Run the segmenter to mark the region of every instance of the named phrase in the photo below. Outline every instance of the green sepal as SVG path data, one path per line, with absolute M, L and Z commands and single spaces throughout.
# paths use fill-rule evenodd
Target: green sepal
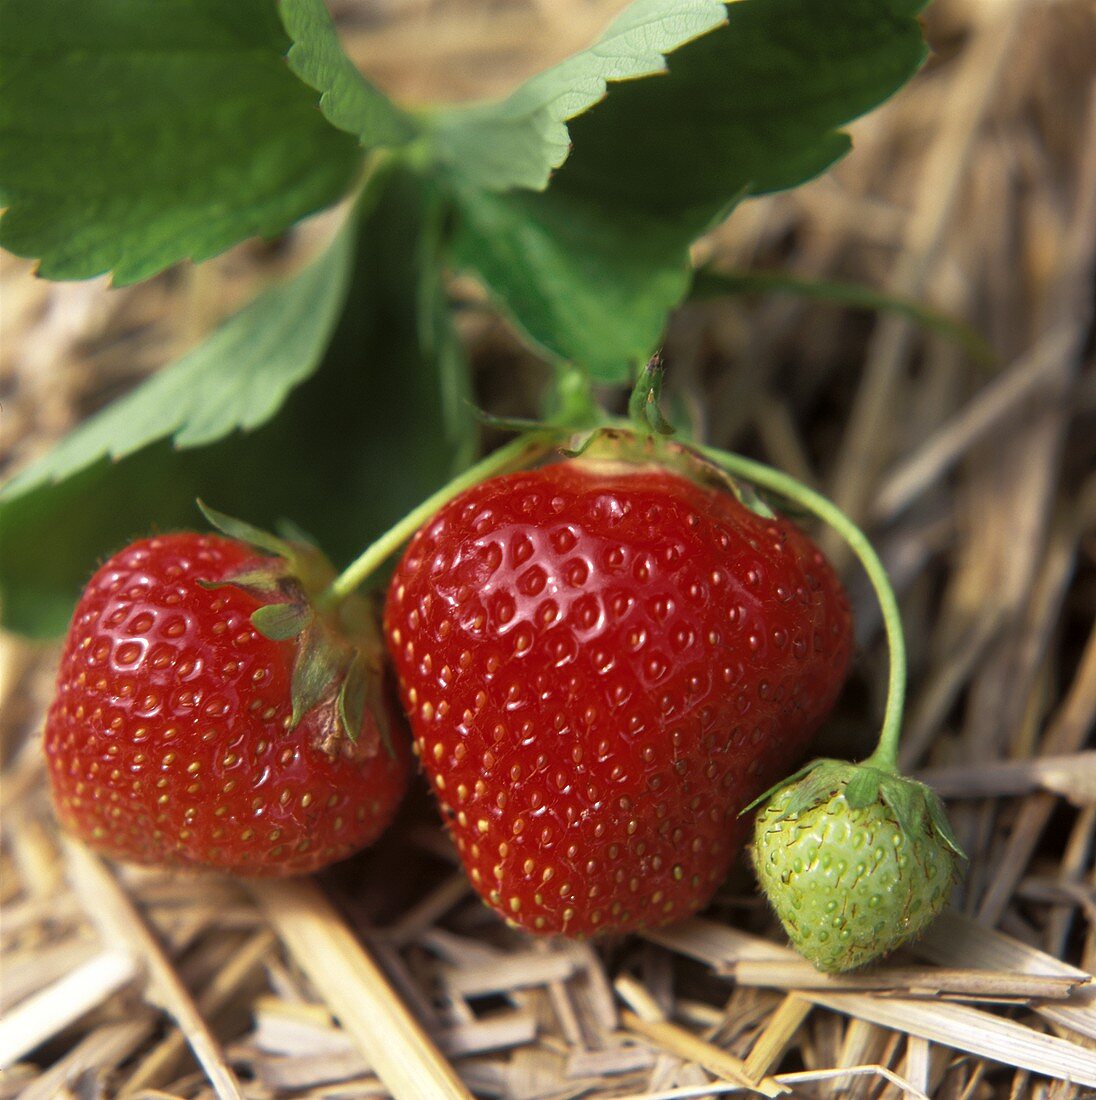
M 954 834 L 940 798 L 931 788 L 915 780 L 882 772 L 877 795 L 893 812 L 903 830 L 910 834 L 922 831 L 927 823 L 930 831 L 936 832 L 953 853 L 963 859 L 967 858 Z M 849 800 L 847 790 L 845 800 Z
M 779 820 L 789 817 L 797 817 L 816 805 L 827 801 L 840 792 L 847 780 L 847 766 L 840 761 L 821 761 L 819 766 L 810 770 L 793 788 Z
M 201 587 L 211 591 L 225 587 L 236 587 L 262 600 L 283 594 L 283 587 L 287 574 L 278 570 L 263 567 L 255 568 L 250 567 L 228 575 L 217 581 L 200 580 L 196 581 Z
M 255 610 L 250 617 L 251 624 L 265 637 L 274 641 L 284 641 L 298 636 L 307 628 L 314 618 L 314 613 L 308 606 L 294 603 L 271 603 L 263 606 Z
M 846 801 L 852 809 L 862 809 L 876 801 L 879 796 L 884 774 L 871 767 L 857 767 L 849 778 L 844 792 Z M 900 821 L 903 815 L 897 811 Z
M 290 519 L 282 518 L 277 521 L 276 526 L 279 537 L 292 545 L 300 545 L 319 550 L 319 542 L 310 532 L 306 531 Z
M 366 677 L 364 671 L 364 659 L 359 650 L 354 656 L 342 682 L 337 701 L 340 721 L 347 736 L 354 743 L 358 742 L 365 716 L 366 702 Z
M 598 428 L 581 432 L 572 437 L 570 446 L 560 446 L 560 454 L 565 458 L 570 459 L 582 457 L 600 437 L 604 435 L 604 429 Z
M 796 817 L 840 793 L 851 810 L 863 810 L 880 800 L 889 808 L 902 831 L 911 836 L 923 831 L 927 819 L 930 827 L 958 857 L 967 859 L 952 830 L 941 801 L 934 791 L 922 783 L 868 764 L 856 764 L 819 757 L 768 789 L 740 811 L 740 817 L 768 802 L 777 794 L 790 787 L 795 786 L 775 822 Z
M 655 381 L 662 368 L 652 361 L 646 368 L 630 399 L 631 423 L 618 420 L 576 432 L 570 437 L 569 446 L 559 446 L 559 453 L 566 458 L 604 458 L 609 460 L 654 461 L 675 469 L 686 477 L 730 493 L 746 508 L 765 519 L 777 519 L 777 515 L 752 485 L 738 480 L 696 447 L 668 438 L 668 432 L 658 430 L 657 423 L 666 424 L 658 410 L 656 394 L 661 383 Z M 648 426 L 635 427 L 636 416 L 657 418 Z
M 263 599 L 280 592 L 302 593 L 306 600 L 317 600 L 335 575 L 328 560 L 312 538 L 285 519 L 279 525 L 292 539 L 280 537 L 244 521 L 211 508 L 199 499 L 196 503 L 209 523 L 223 534 L 274 556 L 286 564 L 283 572 L 273 568 L 266 571 L 279 582 L 272 588 L 268 580 L 261 575 L 262 567 L 253 575 L 240 574 L 227 578 L 223 582 L 242 588 Z
M 292 711 L 289 728 L 295 728 L 306 714 L 330 695 L 334 683 L 341 673 L 345 660 L 345 650 L 333 643 L 319 624 L 314 622 L 301 637 L 291 680 Z
M 876 785 L 875 797 L 861 804 L 865 807 L 877 799 L 881 800 L 893 813 L 904 833 L 911 834 L 921 830 L 925 815 L 925 788 L 913 781 L 898 777 L 890 777 Z M 850 801 L 846 790 L 846 802 Z
M 738 816 L 743 816 L 767 802 L 779 792 L 797 782 L 810 774 L 830 765 L 841 767 L 843 762 L 824 758 L 820 758 L 810 762 L 770 787 L 758 796 L 740 811 Z M 788 816 L 792 811 L 787 810 L 780 818 Z
M 956 837 L 948 819 L 941 800 L 935 792 L 926 787 L 925 805 L 927 809 L 929 820 L 948 848 L 964 861 L 969 859 Z
M 728 482 L 736 498 L 744 507 L 765 519 L 777 519 L 777 514 L 768 504 L 755 487 L 750 484 L 728 476 Z
M 228 537 L 241 541 L 279 557 L 290 560 L 295 556 L 294 547 L 288 542 L 247 522 L 217 511 L 199 499 L 195 502 L 210 525 Z

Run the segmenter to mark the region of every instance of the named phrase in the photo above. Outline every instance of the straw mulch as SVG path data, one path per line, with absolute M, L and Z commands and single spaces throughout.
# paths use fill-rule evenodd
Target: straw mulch
M 971 861 L 953 908 L 922 941 L 882 966 L 841 979 L 823 979 L 786 947 L 742 863 L 702 917 L 648 935 L 596 943 L 537 942 L 507 928 L 475 900 L 421 790 L 380 845 L 315 880 L 256 886 L 109 865 L 58 835 L 48 805 L 37 733 L 55 654 L 7 639 L 3 651 L 2 991 L 0 1097 L 232 1098 L 497 1097 L 698 1097 L 740 1092 L 811 1097 L 1080 1098 L 1096 1088 L 1095 750 L 1086 747 L 1096 713 L 1096 372 L 1093 368 L 1093 269 L 1096 247 L 1096 11 L 1089 0 L 938 0 L 926 19 L 936 56 L 912 86 L 855 128 L 856 150 L 833 174 L 793 193 L 747 204 L 697 254 L 721 265 L 861 282 L 933 304 L 971 323 L 994 347 L 989 365 L 908 319 L 783 296 L 716 301 L 683 310 L 667 341 L 667 364 L 704 414 L 711 441 L 756 454 L 820 486 L 865 523 L 887 561 L 904 605 L 913 669 L 904 760 L 943 793 Z M 282 251 L 247 245 L 202 268 L 178 270 L 134 289 L 45 284 L 9 256 L 3 267 L 5 458 L 14 469 L 96 406 L 193 342 L 257 283 L 297 262 L 324 230 L 314 225 L 295 233 Z M 356 60 L 410 100 L 495 90 L 579 43 L 615 4 L 586 0 L 389 2 L 339 7 Z M 821 750 L 863 754 L 879 718 L 885 661 L 877 611 L 862 579 L 836 547 L 856 608 L 861 655 Z M 519 381 L 538 377 L 510 335 L 465 287 L 465 330 L 484 403 L 501 413 L 529 410 Z

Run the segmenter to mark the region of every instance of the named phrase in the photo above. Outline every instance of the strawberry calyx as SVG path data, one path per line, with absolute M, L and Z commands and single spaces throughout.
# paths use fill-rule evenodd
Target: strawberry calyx
M 787 791 L 778 814 L 772 819 L 777 822 L 798 817 L 811 810 L 832 802 L 841 794 L 846 806 L 853 811 L 863 810 L 877 802 L 887 806 L 904 834 L 910 837 L 931 835 L 939 839 L 955 855 L 962 859 L 966 857 L 950 825 L 939 796 L 925 784 L 874 765 L 870 760 L 860 764 L 821 757 L 809 763 L 762 794 L 743 810 L 742 815 L 774 800 L 775 796 Z
M 294 730 L 308 713 L 315 711 L 318 747 L 332 757 L 347 750 L 364 759 L 374 757 L 382 745 L 392 754 L 387 706 L 384 697 L 384 651 L 373 606 L 362 596 L 351 594 L 332 606 L 321 601 L 336 573 L 321 550 L 298 531 L 293 539 L 282 538 L 197 502 L 208 523 L 220 532 L 270 555 L 216 581 L 199 582 L 206 588 L 235 587 L 262 601 L 249 618 L 254 629 L 273 641 L 295 641 L 295 657 L 291 677 L 291 712 L 286 728 Z M 371 715 L 378 736 L 362 738 L 366 715 Z
M 585 431 L 573 437 L 570 446 L 560 449 L 564 456 L 605 465 L 656 466 L 669 469 L 694 483 L 729 493 L 742 505 L 763 518 L 772 519 L 776 515 L 753 486 L 736 478 L 696 448 L 655 431 L 637 431 L 632 424 L 603 426 Z

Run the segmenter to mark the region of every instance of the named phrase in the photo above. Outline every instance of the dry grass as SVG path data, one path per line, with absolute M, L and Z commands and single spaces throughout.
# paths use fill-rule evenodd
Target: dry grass
M 904 759 L 943 792 L 972 862 L 954 909 L 908 952 L 864 974 L 825 980 L 788 951 L 741 866 L 703 917 L 647 936 L 592 944 L 534 941 L 505 927 L 474 899 L 421 791 L 380 845 L 311 882 L 255 886 L 109 866 L 57 834 L 48 807 L 36 730 L 50 689 L 52 655 L 6 639 L 1 666 L 3 793 L 0 1097 L 288 1098 L 443 1097 L 703 1097 L 748 1092 L 809 1097 L 1078 1098 L 1096 1089 L 1096 877 L 1096 751 L 1086 747 L 1096 716 L 1096 372 L 1092 371 L 1096 182 L 1096 12 L 1087 0 L 937 0 L 927 22 L 937 56 L 909 89 L 854 129 L 858 148 L 834 173 L 796 192 L 746 205 L 697 252 L 721 265 L 777 267 L 807 276 L 853 279 L 935 303 L 986 334 L 999 358 L 989 369 L 902 317 L 853 314 L 788 296 L 691 306 L 674 322 L 666 358 L 704 416 L 711 441 L 751 451 L 819 485 L 868 526 L 891 569 L 904 605 L 912 657 L 912 692 Z M 44 284 L 8 256 L 3 267 L 5 459 L 25 462 L 94 407 L 193 341 L 260 281 L 297 260 L 321 229 L 309 227 L 277 256 L 247 245 L 198 270 L 183 269 L 133 289 Z M 619 1 L 549 0 L 486 4 L 391 0 L 342 6 L 355 57 L 390 88 L 413 100 L 491 92 L 579 43 Z M 856 672 L 822 748 L 861 754 L 878 715 L 884 662 L 878 616 L 862 578 L 848 570 L 862 648 Z M 501 405 L 524 400 L 502 374 L 526 360 L 500 324 L 473 310 L 466 331 L 484 394 Z

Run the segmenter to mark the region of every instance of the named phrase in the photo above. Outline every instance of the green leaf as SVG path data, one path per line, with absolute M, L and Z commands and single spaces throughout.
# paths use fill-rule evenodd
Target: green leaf
M 598 381 L 620 383 L 628 381 L 658 343 L 669 309 L 686 294 L 689 284 L 688 258 L 679 232 L 620 211 L 611 219 L 602 208 L 577 200 L 558 201 L 553 193 L 514 192 L 508 196 L 456 186 L 459 220 L 453 246 L 456 263 L 477 273 L 496 301 L 545 357 L 578 363 Z
M 279 0 L 279 9 L 283 22 L 293 41 L 288 57 L 290 68 L 307 84 L 321 93 L 320 108 L 324 115 L 335 127 L 354 135 L 364 147 L 401 145 L 410 141 L 418 134 L 415 123 L 363 77 L 342 50 L 333 22 L 322 0 Z
M 601 381 L 625 382 L 655 348 L 669 312 L 688 290 L 688 247 L 695 238 L 725 217 L 741 197 L 792 186 L 820 173 L 849 148 L 848 138 L 836 129 L 884 100 L 912 75 L 925 55 L 913 0 L 739 0 L 725 9 L 726 21 L 668 54 L 668 71 L 656 78 L 609 83 L 606 98 L 568 124 L 572 150 L 544 191 L 501 189 L 525 179 L 560 161 L 558 132 L 533 113 L 523 146 L 512 134 L 518 116 L 502 105 L 449 112 L 438 121 L 441 156 L 458 146 L 465 123 L 474 147 L 486 151 L 495 132 L 513 173 L 493 164 L 485 172 L 469 149 L 449 163 L 458 218 L 454 247 L 457 261 L 475 272 L 530 340 L 549 354 L 579 363 Z M 589 66 L 600 73 L 607 42 L 553 71 L 580 86 Z M 642 12 L 654 27 L 682 8 L 676 0 L 644 1 L 627 9 L 624 19 Z M 553 85 L 557 102 L 566 100 L 564 89 Z
M 250 236 L 274 236 L 299 219 L 338 200 L 348 190 L 362 160 L 354 141 L 331 126 L 316 108 L 316 95 L 290 72 L 284 60 L 290 43 L 271 0 L 96 0 L 1 0 L 3 94 L 0 98 L 0 203 L 9 207 L 0 226 L 0 243 L 17 254 L 40 259 L 40 274 L 53 279 L 83 279 L 112 270 L 117 284 L 139 281 L 184 258 L 203 260 Z
M 50 452 L 3 488 L 0 501 L 11 499 L 44 484 L 67 478 L 106 457 L 120 459 L 169 436 L 178 448 L 205 446 L 237 429 L 252 430 L 271 418 L 291 391 L 318 367 L 346 297 L 353 256 L 354 226 L 347 225 L 321 257 L 293 279 L 266 290 L 188 354 L 82 424 Z
M 98 562 L 130 540 L 156 531 L 203 525 L 193 500 L 202 496 L 268 530 L 284 515 L 311 532 L 336 563 L 347 561 L 451 477 L 457 465 L 468 457 L 475 422 L 467 416 L 460 425 L 444 403 L 438 359 L 422 347 L 419 295 L 425 229 L 420 217 L 426 203 L 415 180 L 396 174 L 361 225 L 347 306 L 320 369 L 293 391 L 275 417 L 251 433 L 236 432 L 208 446 L 179 451 L 163 439 L 115 463 L 103 458 L 56 484 L 40 481 L 36 488 L 0 501 L 0 604 L 7 627 L 44 637 L 64 631 L 76 597 Z M 459 348 L 450 329 L 434 333 L 449 348 L 451 372 L 460 367 Z M 429 300 L 420 305 L 436 322 L 443 312 Z M 460 393 L 468 384 L 455 377 L 449 386 Z
M 541 190 L 548 184 L 550 172 L 564 162 L 571 148 L 566 122 L 598 103 L 605 96 L 608 82 L 648 77 L 666 72 L 666 54 L 726 21 L 726 5 L 718 0 L 638 0 L 623 11 L 593 46 L 530 79 L 504 100 L 441 111 L 433 121 L 431 141 L 439 160 L 457 166 L 467 181 L 484 189 L 502 191 L 517 187 Z
M 954 341 L 980 363 L 991 364 L 997 357 L 982 335 L 965 322 L 916 301 L 884 292 L 862 284 L 831 280 L 814 279 L 777 271 L 720 271 L 704 268 L 695 272 L 689 299 L 700 300 L 727 295 L 785 293 L 842 306 L 879 312 L 897 313 L 938 334 Z

